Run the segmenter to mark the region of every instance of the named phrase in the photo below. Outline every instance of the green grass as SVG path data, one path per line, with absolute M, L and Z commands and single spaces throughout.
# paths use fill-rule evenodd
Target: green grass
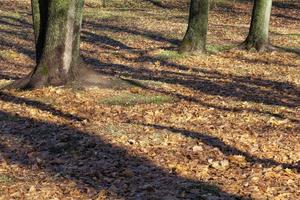
M 287 36 L 293 39 L 298 38 L 300 38 L 300 34 L 287 34 Z
M 207 52 L 211 54 L 215 54 L 220 52 L 228 50 L 234 47 L 234 45 L 222 45 L 214 44 L 210 44 L 208 45 L 207 46 Z
M 105 129 L 106 132 L 111 134 L 115 136 L 119 136 L 126 135 L 126 133 L 123 129 L 122 131 L 122 128 L 113 124 L 110 124 L 106 126 Z
M 166 50 L 162 50 L 155 56 L 158 58 L 164 60 L 177 60 L 185 58 L 187 56 L 184 54 L 180 54 L 176 51 Z
M 157 95 L 145 95 L 129 93 L 124 93 L 117 96 L 110 97 L 104 98 L 99 101 L 100 104 L 114 105 L 129 106 L 140 104 L 157 104 L 159 105 L 165 103 L 173 102 L 173 98 L 169 96 Z
M 17 32 L 19 30 L 17 28 L 11 25 L 0 24 L 0 30 L 13 31 Z M 3 32 L 3 36 L 6 35 L 8 34 L 4 34 Z M 1 15 L 0 17 L 1 19 Z
M 6 184 L 13 183 L 14 182 L 14 178 L 8 175 L 4 174 L 0 174 L 0 184 Z
M 9 60 L 18 58 L 20 56 L 18 52 L 11 50 L 1 50 L 0 53 L 0 58 Z
M 12 17 L 17 19 L 21 19 L 22 17 L 22 16 L 19 12 L 15 11 L 8 11 L 0 10 L 0 15 L 3 16 Z
M 12 80 L 1 79 L 0 82 L 0 89 L 6 86 L 11 83 L 12 83 Z

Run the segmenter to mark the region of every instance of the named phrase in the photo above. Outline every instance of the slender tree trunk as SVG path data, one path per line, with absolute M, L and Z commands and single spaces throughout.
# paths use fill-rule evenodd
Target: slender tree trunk
M 208 27 L 208 18 L 209 4 L 209 0 L 191 0 L 190 7 L 189 15 L 189 19 L 187 31 L 179 47 L 179 51 L 180 53 L 189 52 L 197 52 L 204 53 L 206 50 L 206 39 Z
M 87 67 L 82 61 L 80 55 L 80 35 L 82 19 L 82 12 L 84 0 L 32 0 L 33 23 L 36 49 L 36 66 L 32 72 L 25 78 L 15 82 L 7 88 L 29 89 L 47 86 L 60 86 L 75 82 L 82 84 L 93 85 L 97 85 L 101 87 L 113 87 L 113 84 L 122 84 L 121 81 L 114 78 L 98 75 L 92 70 Z
M 258 51 L 261 51 L 269 49 L 270 45 L 269 44 L 269 25 L 271 13 L 272 4 L 272 0 L 255 0 L 254 3 L 250 28 L 249 33 L 243 45 L 247 50 L 254 48 Z
M 108 0 L 102 0 L 102 5 L 105 9 L 107 6 L 107 2 L 106 1 Z

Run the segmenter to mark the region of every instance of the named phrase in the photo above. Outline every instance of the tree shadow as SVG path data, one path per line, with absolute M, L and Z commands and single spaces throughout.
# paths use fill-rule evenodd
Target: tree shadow
M 159 89 L 147 86 L 143 88 L 151 91 L 160 93 L 168 96 L 172 96 L 177 98 L 183 100 L 196 103 L 202 106 L 207 108 L 211 108 L 227 112 L 241 113 L 245 112 L 270 116 L 283 120 L 288 119 L 290 122 L 298 124 L 300 123 L 300 120 L 283 114 L 274 113 L 266 110 L 262 110 L 255 108 L 241 108 L 229 105 L 225 106 L 213 104 L 206 101 L 201 100 L 198 98 L 193 97 L 184 95 L 179 93 L 173 92 L 168 91 L 163 89 Z
M 6 74 L 0 74 L 0 79 L 12 80 L 16 80 L 17 78 L 15 76 L 11 76 Z
M 300 105 L 300 89 L 296 86 L 290 83 L 262 79 L 249 76 L 240 76 L 224 74 L 217 72 L 193 68 L 191 69 L 198 73 L 197 75 L 171 71 L 167 70 L 159 70 L 155 71 L 144 68 L 146 67 L 135 68 L 120 64 L 102 63 L 96 59 L 89 58 L 85 61 L 96 67 L 99 72 L 109 74 L 114 74 L 126 76 L 130 76 L 132 78 L 142 80 L 149 80 L 158 81 L 171 84 L 178 84 L 202 93 L 205 93 L 210 95 L 235 98 L 236 100 L 249 102 L 262 103 L 268 105 L 272 105 L 288 107 L 296 107 Z M 165 64 L 169 67 L 178 67 L 179 70 L 190 69 L 190 68 L 165 61 L 158 58 L 154 58 L 142 56 L 142 61 L 137 58 L 132 58 L 129 60 L 135 62 L 154 61 L 152 62 L 162 61 L 161 65 Z
M 244 56 L 239 56 L 239 60 L 240 58 L 241 60 L 250 64 L 261 64 L 265 65 L 264 64 L 268 65 L 272 64 L 273 65 L 279 65 L 284 68 L 285 67 L 293 67 L 295 68 L 300 67 L 298 65 L 289 63 L 290 64 L 285 64 L 285 63 L 279 60 L 271 60 L 263 58 L 248 58 Z M 282 50 L 284 49 L 279 49 Z M 277 46 L 276 48 L 278 48 Z M 295 53 L 294 51 L 293 53 Z
M 281 163 L 268 158 L 259 158 L 248 153 L 240 150 L 225 143 L 218 138 L 207 134 L 191 131 L 185 129 L 175 128 L 173 127 L 154 124 L 145 124 L 137 123 L 137 124 L 154 128 L 160 130 L 167 130 L 173 132 L 173 133 L 182 135 L 186 137 L 190 137 L 191 138 L 200 140 L 203 143 L 209 146 L 214 148 L 218 148 L 223 154 L 227 156 L 236 155 L 240 155 L 244 156 L 247 161 L 253 164 L 263 164 L 261 165 L 265 167 L 278 166 L 282 166 L 283 168 L 287 168 L 297 170 L 295 171 L 300 172 L 300 162 L 296 164 Z
M 274 2 L 272 3 L 273 5 L 274 6 L 278 8 L 287 9 L 300 9 L 300 7 L 299 3 L 297 4 L 298 3 L 286 2 Z
M 128 50 L 132 49 L 132 48 L 128 46 L 123 43 L 106 36 L 100 36 L 96 34 L 86 31 L 82 31 L 81 33 L 81 37 L 82 41 L 91 43 L 96 44 L 103 48 L 107 48 L 118 49 Z
M 16 104 L 24 104 L 31 107 L 37 108 L 43 111 L 49 112 L 53 115 L 64 118 L 70 120 L 72 120 L 81 121 L 85 119 L 69 114 L 66 114 L 50 105 L 48 105 L 39 101 L 26 99 L 27 98 L 18 97 L 11 95 L 8 93 L 7 93 L 0 91 L 0 100 L 6 102 L 8 102 Z
M 177 70 L 192 71 L 198 74 L 197 75 L 182 73 L 177 73 L 168 70 L 164 71 L 153 71 L 141 66 L 139 69 L 119 64 L 103 63 L 92 58 L 87 59 L 87 62 L 95 66 L 99 72 L 120 75 L 126 75 L 136 79 L 151 80 L 174 84 L 179 84 L 186 87 L 191 88 L 197 91 L 211 95 L 235 98 L 240 101 L 247 101 L 269 105 L 283 106 L 288 107 L 296 107 L 300 105 L 300 89 L 296 86 L 290 83 L 277 81 L 265 80 L 248 76 L 246 77 L 232 75 L 222 74 L 216 71 L 210 71 L 197 68 L 191 68 L 187 66 L 181 65 L 164 60 L 158 57 L 151 57 L 140 51 L 134 51 L 140 56 L 137 58 L 128 58 L 124 56 L 122 58 L 135 63 L 151 62 L 153 63 L 158 62 L 163 66 Z M 93 26 L 97 28 L 104 27 L 111 31 L 123 32 L 131 34 L 149 35 L 146 33 L 137 32 L 129 29 L 103 25 L 98 25 L 93 23 Z M 120 46 L 127 46 L 118 41 L 121 45 Z M 157 37 L 152 37 L 150 38 L 154 39 Z M 163 39 L 165 41 L 169 41 L 164 39 Z
M 272 6 L 283 9 L 300 9 L 300 7 L 299 3 L 294 2 L 280 1 L 282 2 L 278 1 L 274 1 L 273 3 L 272 1 Z M 238 2 L 243 3 L 253 3 L 253 0 L 237 0 Z
M 26 28 L 24 29 L 32 28 L 32 24 L 28 23 L 26 20 L 19 18 L 11 16 L 8 16 L 0 15 L 1 16 L 0 23 L 2 25 L 6 25 L 15 27 L 20 28 Z
M 275 46 L 276 48 L 282 51 L 289 52 L 289 53 L 293 53 L 300 57 L 300 48 L 299 47 L 297 48 L 289 47 Z
M 240 9 L 235 8 L 233 4 L 223 4 L 220 6 L 215 6 L 214 10 L 215 10 L 222 13 L 230 13 L 232 15 L 237 16 L 246 15 L 244 16 L 250 15 L 250 12 L 245 11 Z
M 142 1 L 150 3 L 157 7 L 164 9 L 169 9 L 176 8 L 172 6 L 167 4 L 162 3 L 160 0 L 144 0 Z
M 272 14 L 272 16 L 274 16 L 278 18 L 283 18 L 287 20 L 298 21 L 300 21 L 300 18 L 291 16 L 284 14 L 279 13 L 275 14 Z
M 136 29 L 134 30 L 130 29 L 127 27 L 122 27 L 111 25 L 98 23 L 91 21 L 86 21 L 85 24 L 87 26 L 93 27 L 93 29 L 104 31 L 108 31 L 120 33 L 125 33 L 133 35 L 142 36 L 146 38 L 148 38 L 158 42 L 167 42 L 173 45 L 178 45 L 180 41 L 181 40 L 176 39 L 172 39 L 165 37 L 161 34 L 156 32 L 150 31 L 144 31 Z
M 99 60 L 89 57 L 85 57 L 85 61 L 90 64 L 94 66 L 99 73 L 113 76 L 116 75 L 121 75 L 132 78 L 140 80 L 147 80 L 156 81 L 174 84 L 180 84 L 180 80 L 188 77 L 191 79 L 197 80 L 199 77 L 194 78 L 194 75 L 186 74 L 181 78 L 182 73 L 169 71 L 152 71 L 144 67 L 137 68 L 133 68 L 125 65 L 108 63 L 99 62 Z M 274 117 L 283 120 L 287 119 L 293 123 L 300 124 L 300 120 L 295 117 L 287 116 L 283 114 L 278 113 L 274 113 L 266 110 L 262 110 L 257 108 L 242 108 L 234 106 L 226 105 L 228 106 L 217 105 L 200 99 L 196 97 L 188 96 L 178 93 L 174 91 L 169 91 L 162 88 L 153 87 L 144 85 L 146 86 L 140 86 L 147 90 L 148 90 L 177 98 L 183 100 L 196 103 L 200 105 L 208 108 L 212 108 L 228 112 L 232 112 L 239 113 L 246 112 L 260 114 Z M 264 87 L 264 86 L 277 88 L 279 91 L 291 86 L 292 93 L 297 92 L 295 86 L 281 82 L 276 82 L 269 80 L 265 80 L 257 78 L 233 76 L 233 79 L 238 82 L 242 79 L 245 83 L 249 82 L 250 84 L 254 81 L 258 87 Z M 213 79 L 223 75 L 218 72 L 208 71 L 202 69 L 188 68 L 184 68 L 184 66 L 179 66 L 181 70 L 193 70 L 199 73 L 202 73 L 204 77 Z M 296 105 L 300 104 L 299 103 L 299 95 L 295 97 Z M 171 74 L 177 77 L 175 80 L 168 78 Z M 283 105 L 284 106 L 290 106 L 294 107 L 294 104 L 293 104 Z M 284 99 L 284 96 L 279 96 Z M 221 94 L 217 94 L 222 96 Z
M 0 46 L 1 46 L 5 47 L 9 49 L 13 49 L 20 53 L 25 55 L 32 59 L 33 61 L 35 58 L 35 51 L 31 49 L 29 49 L 20 45 L 17 43 L 12 42 L 8 42 L 2 38 L 0 36 Z
M 33 41 L 33 39 L 32 35 L 26 34 L 28 33 L 23 30 L 30 30 L 32 27 L 32 25 L 26 21 L 26 20 L 15 17 L 9 16 L 0 16 L 1 17 L 0 22 L 0 34 L 1 34 L 0 41 L 0 46 L 2 46 L 13 49 L 17 50 L 18 52 L 23 54 L 26 55 L 32 59 L 35 59 L 35 53 L 34 51 L 23 46 L 22 46 L 12 39 L 9 40 L 2 36 L 9 36 L 9 37 L 21 39 L 25 41 Z M 21 30 L 9 30 L 2 28 L 1 29 L 2 24 L 7 26 L 16 28 Z
M 36 170 L 46 172 L 48 176 L 58 177 L 62 180 L 70 180 L 76 182 L 77 188 L 88 188 L 96 193 L 104 189 L 110 192 L 112 199 L 117 199 L 121 198 L 130 199 L 161 199 L 161 197 L 172 199 L 201 199 L 206 195 L 210 194 L 216 198 L 223 199 L 251 199 L 249 198 L 226 193 L 216 186 L 205 182 L 184 178 L 169 170 L 156 165 L 146 158 L 133 155 L 133 152 L 109 143 L 110 142 L 91 132 L 81 131 L 66 125 L 60 125 L 19 116 L 0 111 L 0 151 L 2 156 L 8 164 L 16 164 L 31 169 L 34 165 Z M 26 102 L 29 100 L 22 99 Z
M 134 68 L 125 65 L 121 65 L 110 63 L 103 63 L 93 58 L 88 58 L 87 62 L 96 67 L 99 72 L 114 75 L 126 75 L 136 79 L 147 80 L 153 80 L 173 84 L 177 84 L 211 95 L 236 98 L 241 101 L 248 101 L 270 105 L 284 106 L 289 107 L 295 107 L 299 105 L 299 88 L 290 83 L 260 79 L 251 77 L 245 77 L 230 75 L 225 75 L 213 70 L 207 70 L 199 68 L 194 68 L 170 62 L 161 58 L 148 56 L 143 50 L 136 50 L 119 41 L 110 38 L 106 36 L 101 36 L 87 31 L 83 31 L 83 40 L 87 42 L 94 43 L 98 45 L 104 45 L 104 48 L 120 48 L 138 54 L 138 58 L 132 58 L 122 57 L 128 61 L 136 63 L 150 62 L 152 63 L 159 62 L 161 65 L 170 70 L 158 71 L 153 71 L 144 67 Z M 119 32 L 143 36 L 156 41 L 169 42 L 174 44 L 178 42 L 177 40 L 166 38 L 159 34 L 154 32 L 145 32 L 138 30 L 132 30 L 126 27 L 121 27 L 110 25 L 97 24 L 96 22 L 87 22 L 87 24 L 97 29 L 106 30 L 114 32 Z M 1 40 L 1 44 L 11 48 L 15 48 L 20 52 L 34 59 L 34 51 L 21 47 L 17 44 L 8 43 L 7 41 Z M 6 34 L 11 34 L 17 37 L 28 39 L 22 33 L 6 32 Z M 172 70 L 190 71 L 195 74 L 190 74 L 172 71 Z M 229 110 L 237 110 L 233 108 Z M 272 115 L 278 116 L 276 113 Z

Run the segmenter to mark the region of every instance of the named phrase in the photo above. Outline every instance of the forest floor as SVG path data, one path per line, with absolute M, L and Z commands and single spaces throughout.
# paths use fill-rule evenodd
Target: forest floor
M 114 199 L 165 199 L 205 199 L 209 200 L 248 199 L 297 200 L 300 196 L 300 31 L 300 3 L 274 1 L 270 33 L 271 42 L 285 51 L 263 53 L 227 50 L 245 40 L 250 22 L 251 4 L 247 1 L 218 1 L 210 12 L 208 42 L 209 55 L 180 55 L 176 53 L 176 47 L 183 36 L 187 25 L 188 1 L 141 1 L 119 0 L 109 1 L 105 9 L 99 2 L 88 0 L 85 6 L 81 48 L 84 59 L 99 72 L 141 80 L 148 84 L 146 88 L 133 88 L 121 91 L 95 88 L 80 90 L 58 87 L 52 87 L 28 91 L 0 91 L 0 199 Z M 0 0 L 0 71 L 1 85 L 24 76 L 34 67 L 34 49 L 30 5 L 30 0 Z

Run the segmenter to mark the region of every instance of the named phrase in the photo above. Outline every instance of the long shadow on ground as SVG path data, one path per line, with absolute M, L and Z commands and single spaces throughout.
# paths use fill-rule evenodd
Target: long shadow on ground
M 99 23 L 92 21 L 86 21 L 85 24 L 88 27 L 92 27 L 92 29 L 100 30 L 105 31 L 109 31 L 123 33 L 129 34 L 131 35 L 142 36 L 158 42 L 167 42 L 173 45 L 178 45 L 180 41 L 177 39 L 172 38 L 168 38 L 157 32 L 153 31 L 148 31 L 138 30 L 140 29 L 133 30 L 127 27 L 121 26 L 123 27 L 118 26 L 101 23 Z
M 143 67 L 135 68 L 120 64 L 102 63 L 95 59 L 89 58 L 85 60 L 96 67 L 99 72 L 110 74 L 112 71 L 119 75 L 129 76 L 135 79 L 146 80 L 151 80 L 174 84 L 179 84 L 186 87 L 191 88 L 197 91 L 211 95 L 227 97 L 231 97 L 241 101 L 246 101 L 266 104 L 271 105 L 290 107 L 296 107 L 300 105 L 300 89 L 289 83 L 269 80 L 265 80 L 258 78 L 237 76 L 233 75 L 227 75 L 212 71 L 208 71 L 203 69 L 194 69 L 199 75 L 188 74 L 180 72 L 168 71 L 161 70 L 155 71 L 150 70 Z M 178 66 L 182 70 L 185 66 Z
M 264 158 L 259 158 L 248 153 L 240 150 L 225 143 L 218 138 L 210 135 L 201 133 L 173 127 L 154 124 L 139 124 L 141 125 L 150 127 L 154 128 L 158 130 L 168 130 L 176 134 L 178 134 L 195 139 L 199 140 L 205 144 L 212 147 L 217 148 L 225 155 L 229 156 L 230 155 L 241 155 L 245 157 L 247 161 L 252 163 L 255 164 L 261 164 L 265 167 L 276 166 L 282 166 L 283 168 L 287 168 L 294 169 L 300 172 L 300 161 L 298 164 L 294 164 L 280 163 L 272 159 Z
M 25 19 L 9 16 L 2 16 L 0 13 L 0 42 L 0 47 L 8 49 L 13 49 L 20 53 L 26 55 L 32 59 L 33 59 L 35 58 L 35 54 L 33 50 L 27 48 L 19 44 L 13 39 L 16 38 L 21 39 L 25 41 L 33 41 L 33 38 L 31 34 L 29 34 L 32 27 L 32 24 L 28 23 Z M 1 27 L 2 26 L 6 26 L 11 27 L 8 29 Z M 12 39 L 7 40 L 7 36 Z
M 34 166 L 38 166 L 38 171 L 44 171 L 50 176 L 57 176 L 65 180 L 71 180 L 76 182 L 78 188 L 88 188 L 95 192 L 105 189 L 111 193 L 112 199 L 161 199 L 162 196 L 166 199 L 200 199 L 209 193 L 221 199 L 250 199 L 234 195 L 225 193 L 215 186 L 204 182 L 187 179 L 179 176 L 167 170 L 155 165 L 149 160 L 145 158 L 137 156 L 133 156 L 130 151 L 111 144 L 95 134 L 91 132 L 87 132 L 81 131 L 66 125 L 60 125 L 19 116 L 5 112 L 0 111 L 0 152 L 3 158 L 10 164 L 15 164 L 27 167 L 30 169 Z M 28 101 L 26 100 L 17 98 L 14 102 L 20 103 Z M 1 99 L 10 100 L 5 97 Z M 39 104 L 36 108 L 40 108 Z
M 199 68 L 193 68 L 166 61 L 158 57 L 152 57 L 137 51 L 138 58 L 128 58 L 123 55 L 123 59 L 135 63 L 153 62 L 151 63 L 159 62 L 161 66 L 166 66 L 166 68 L 171 68 L 171 70 L 159 71 L 153 71 L 141 66 L 140 68 L 135 68 L 121 64 L 103 63 L 93 58 L 86 59 L 86 61 L 95 66 L 102 73 L 111 73 L 112 71 L 119 75 L 126 75 L 136 79 L 151 80 L 174 84 L 179 84 L 186 87 L 191 88 L 197 91 L 212 95 L 235 98 L 241 101 L 247 101 L 271 105 L 291 107 L 296 107 L 300 105 L 300 89 L 291 83 L 254 78 L 249 76 L 245 77 L 225 74 L 215 71 L 210 71 Z M 129 34 L 145 36 L 157 41 L 172 42 L 168 39 L 161 36 L 155 36 L 155 33 L 142 32 L 133 30 L 123 27 L 119 27 L 94 23 L 96 22 L 88 22 L 88 25 L 92 25 L 96 29 L 106 29 L 113 32 L 121 32 Z M 94 35 L 89 34 L 89 41 L 97 41 L 100 39 Z M 119 47 L 124 50 L 129 50 L 126 45 L 119 41 L 118 40 Z M 191 74 L 171 71 L 174 70 L 191 71 L 195 73 Z M 114 46 L 116 42 L 111 42 L 111 46 Z M 134 52 L 131 48 L 130 52 Z
M 90 58 L 86 59 L 89 63 L 95 67 L 99 72 L 112 75 L 113 74 L 130 76 L 136 79 L 147 80 L 153 80 L 173 84 L 178 84 L 206 94 L 225 97 L 231 97 L 241 101 L 248 101 L 270 105 L 290 107 L 292 108 L 300 105 L 300 91 L 298 87 L 290 83 L 254 78 L 249 76 L 245 77 L 225 74 L 215 71 L 189 67 L 164 60 L 158 57 L 154 57 L 148 56 L 144 51 L 136 50 L 121 42 L 110 38 L 106 36 L 101 36 L 87 31 L 83 31 L 83 41 L 93 43 L 105 48 L 119 48 L 126 51 L 135 52 L 139 58 L 130 58 L 124 57 L 127 61 L 137 63 L 151 62 L 153 63 L 158 62 L 168 70 L 160 71 L 150 70 L 144 67 L 135 68 L 125 65 L 101 62 L 94 58 Z M 104 30 L 142 36 L 156 41 L 167 42 L 171 44 L 177 44 L 179 40 L 167 38 L 155 32 L 147 32 L 139 30 L 132 30 L 126 27 L 121 27 L 93 22 L 87 22 L 87 26 L 93 26 L 94 29 Z M 1 43 L 3 46 L 15 48 L 19 51 L 34 58 L 34 52 L 17 44 L 9 43 L 3 39 Z M 25 40 L 27 36 L 19 32 L 9 31 L 4 31 L 5 34 L 10 34 Z M 225 108 L 215 105 L 215 108 L 241 112 L 241 109 L 233 108 Z M 25 26 L 29 26 L 25 20 L 14 22 L 8 21 L 13 24 L 25 23 Z M 194 99 L 177 94 L 178 97 L 190 100 L 196 100 Z M 266 113 L 281 118 L 286 118 L 281 115 Z M 191 70 L 193 74 L 184 73 Z M 210 107 L 209 103 L 201 102 Z M 174 72 L 175 69 L 182 72 Z M 291 121 L 298 121 L 295 118 Z M 253 110 L 253 112 L 262 112 Z
M 147 2 L 153 4 L 155 6 L 160 7 L 158 8 L 168 9 L 175 8 L 173 6 L 168 4 L 164 4 L 160 1 L 154 0 L 144 0 L 142 1 Z
M 139 63 L 148 62 L 160 62 L 162 66 L 166 66 L 173 69 L 180 70 L 191 70 L 200 75 L 194 75 L 183 73 L 176 73 L 172 71 L 154 71 L 144 68 L 136 69 L 125 65 L 106 63 L 102 63 L 92 58 L 88 59 L 89 63 L 97 67 L 100 72 L 105 73 L 110 73 L 113 71 L 120 75 L 127 75 L 137 79 L 159 81 L 174 84 L 179 84 L 207 94 L 226 97 L 232 97 L 242 101 L 247 101 L 272 105 L 291 107 L 296 107 L 300 105 L 300 89 L 289 83 L 261 79 L 257 78 L 228 75 L 222 74 L 216 71 L 210 71 L 198 68 L 196 69 L 163 60 L 159 58 L 151 57 L 146 55 L 141 52 L 137 52 L 140 56 L 137 58 L 124 58 L 131 62 Z M 128 34 L 138 35 L 146 37 L 156 41 L 168 42 L 172 44 L 178 44 L 178 40 L 166 38 L 159 34 L 154 32 L 146 32 L 138 30 L 132 30 L 126 27 L 120 27 L 104 24 L 99 24 L 95 22 L 87 22 L 87 26 L 93 26 L 93 28 L 106 30 L 114 32 L 122 32 Z M 125 50 L 133 51 L 135 50 L 119 41 L 110 38 L 106 36 L 99 36 L 96 34 L 85 31 L 83 31 L 83 40 L 87 42 L 94 43 L 104 46 L 104 48 L 119 48 Z M 5 46 L 17 48 L 21 52 L 33 58 L 33 52 L 25 48 L 2 40 L 1 44 Z M 27 22 L 19 19 L 12 18 L 9 20 L 16 20 L 16 22 L 8 21 L 8 23 L 19 26 L 23 23 L 26 28 L 30 25 Z M 27 39 L 27 36 L 21 33 L 16 33 L 12 31 L 5 31 L 5 34 L 10 34 L 19 37 L 23 39 Z

